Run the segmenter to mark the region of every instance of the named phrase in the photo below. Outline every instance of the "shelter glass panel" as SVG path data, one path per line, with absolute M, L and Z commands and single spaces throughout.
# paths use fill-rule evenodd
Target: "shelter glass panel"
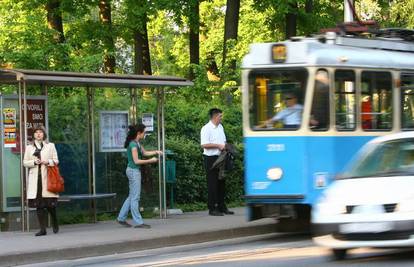
M 130 110 L 131 102 L 131 90 L 123 88 L 116 89 L 114 88 L 102 88 L 94 91 L 95 145 L 96 192 L 101 194 L 108 193 L 117 193 L 115 201 L 101 201 L 97 206 L 99 212 L 117 212 L 122 207 L 123 203 L 128 196 L 129 188 L 129 183 L 126 175 L 127 159 L 127 154 L 126 150 L 118 149 L 113 149 L 101 150 L 99 143 L 109 143 L 100 139 L 105 138 L 105 134 L 101 135 L 99 134 L 104 128 L 108 127 L 100 117 L 102 113 L 124 115 Z M 151 164 L 141 168 L 141 192 L 139 205 L 143 216 L 152 216 L 155 209 L 159 207 L 159 194 L 158 171 L 157 164 Z M 128 129 L 125 123 L 130 124 L 135 124 L 136 122 L 129 120 L 125 121 L 125 116 L 120 117 L 116 116 L 112 120 L 118 119 L 118 121 L 112 125 L 117 129 L 113 131 L 114 135 L 109 138 L 120 139 L 112 142 L 123 147 Z M 150 97 L 143 97 L 140 101 L 140 105 L 137 122 L 141 124 L 141 120 L 142 113 L 154 113 L 155 100 L 151 95 L 152 92 L 150 88 L 146 88 L 142 94 L 146 94 Z M 146 132 L 146 138 L 141 141 L 141 145 L 147 150 L 157 150 L 157 131 L 155 128 L 155 132 Z
M 86 93 L 84 88 L 68 87 L 48 87 L 48 94 L 49 126 L 48 132 L 49 134 L 49 140 L 55 144 L 58 155 L 60 171 L 65 180 L 65 191 L 60 195 L 67 195 L 88 194 L 90 186 L 88 170 L 89 166 L 88 144 L 88 114 Z M 59 219 L 62 224 L 69 223 L 76 221 L 82 221 L 82 218 L 87 215 L 86 211 L 89 206 L 89 201 L 73 201 L 69 202 L 59 202 Z
M 1 162 L 2 170 L 1 174 L 2 186 L 2 194 L 3 198 L 1 202 L 3 204 L 0 210 L 5 211 L 19 211 L 21 206 L 21 171 L 20 167 L 21 163 L 20 158 L 20 145 L 19 112 L 20 114 L 18 100 L 17 96 L 1 96 L 1 102 L 2 116 L 1 120 L 2 124 L 1 126 L 2 132 L 1 142 L 2 158 Z
M 255 70 L 250 73 L 249 78 L 249 103 L 250 123 L 252 130 L 295 130 L 300 127 L 302 120 L 302 115 L 306 84 L 309 75 L 305 69 L 279 69 L 277 70 Z
M 356 126 L 356 114 L 355 91 L 355 75 L 354 71 L 350 70 L 337 70 L 335 73 L 335 105 L 336 127 L 337 131 L 346 131 L 355 130 Z
M 379 72 L 363 71 L 361 77 L 361 125 L 363 130 L 391 130 L 392 126 L 392 82 L 391 73 L 387 72 Z
M 414 129 L 414 74 L 402 74 L 401 77 L 401 125 L 402 129 L 410 130 Z
M 330 109 L 329 100 L 329 75 L 327 71 L 323 69 L 321 69 L 316 72 L 315 76 L 314 91 L 312 103 L 311 116 L 309 124 L 310 128 L 314 131 L 326 131 L 329 127 L 329 113 Z

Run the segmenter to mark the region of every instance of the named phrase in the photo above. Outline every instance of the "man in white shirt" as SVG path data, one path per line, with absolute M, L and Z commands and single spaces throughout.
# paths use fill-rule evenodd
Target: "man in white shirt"
M 290 93 L 288 93 L 285 97 L 286 105 L 287 107 L 279 112 L 273 117 L 265 122 L 267 123 L 265 124 L 271 124 L 276 121 L 282 121 L 283 123 L 283 128 L 288 129 L 296 129 L 300 127 L 302 117 L 303 107 L 302 105 L 297 103 L 297 98 L 294 94 Z
M 201 137 L 201 145 L 204 150 L 203 153 L 204 165 L 206 172 L 208 188 L 208 204 L 209 214 L 213 216 L 222 216 L 225 214 L 234 214 L 234 212 L 228 210 L 224 202 L 225 192 L 225 179 L 219 179 L 219 169 L 212 169 L 211 167 L 220 155 L 221 151 L 225 149 L 226 138 L 223 127 L 221 124 L 223 112 L 219 109 L 213 108 L 209 110 L 210 121 L 202 127 L 200 135 Z

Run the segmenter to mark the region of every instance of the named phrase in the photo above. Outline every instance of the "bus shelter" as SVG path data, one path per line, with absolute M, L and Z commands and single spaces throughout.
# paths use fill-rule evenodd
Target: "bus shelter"
M 16 115 L 17 126 L 16 133 L 19 137 L 16 142 L 17 146 L 14 148 L 20 157 L 20 210 L 21 214 L 20 219 L 22 232 L 30 230 L 29 215 L 29 210 L 25 196 L 27 172 L 22 164 L 24 154 L 25 146 L 28 142 L 28 128 L 30 128 L 30 122 L 28 125 L 28 114 L 31 112 L 28 109 L 28 96 L 27 91 L 29 86 L 41 86 L 44 96 L 48 96 L 48 88 L 55 87 L 83 88 L 86 90 L 87 102 L 88 177 L 88 191 L 94 216 L 94 221 L 96 221 L 96 214 L 95 197 L 99 197 L 96 192 L 95 140 L 94 97 L 94 91 L 103 88 L 124 88 L 130 91 L 129 123 L 137 123 L 137 93 L 139 88 L 156 88 L 156 101 L 157 105 L 156 109 L 157 127 L 157 145 L 159 150 L 165 151 L 165 122 L 164 118 L 165 90 L 172 87 L 181 87 L 194 85 L 193 83 L 183 78 L 168 76 L 131 75 L 63 72 L 14 69 L 0 69 L 0 84 L 6 84 L 15 85 L 17 88 L 18 111 Z M 159 210 L 161 218 L 166 218 L 167 214 L 166 201 L 166 165 L 165 156 L 164 154 L 158 164 L 159 202 Z M 3 128 L 2 149 L 6 148 L 5 139 L 6 133 Z M 2 170 L 7 169 L 7 163 L 2 162 Z M 6 200 L 2 197 L 1 201 L 3 205 Z M 8 110 L 4 108 L 2 116 Z M 48 122 L 46 118 L 45 125 L 47 127 Z M 4 115 L 2 122 L 4 126 Z

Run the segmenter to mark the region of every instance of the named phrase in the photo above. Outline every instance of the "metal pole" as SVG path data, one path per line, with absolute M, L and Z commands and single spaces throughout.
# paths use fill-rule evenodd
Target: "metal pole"
M 24 113 L 23 111 L 24 119 L 24 125 L 23 129 L 24 143 L 21 143 L 21 151 L 22 149 L 21 157 L 24 157 L 24 153 L 27 142 L 27 97 L 26 93 L 27 91 L 26 82 L 23 82 L 23 107 Z M 26 221 L 26 231 L 30 231 L 29 210 L 27 197 L 25 197 L 25 201 Z M 28 171 L 29 170 L 25 169 L 25 182 L 24 186 L 25 192 L 27 191 L 28 177 Z
M 353 22 L 354 20 L 353 12 L 354 4 L 354 0 L 344 0 L 344 21 L 345 23 L 349 22 Z
M 162 151 L 164 151 L 164 154 L 162 160 L 162 167 L 163 169 L 162 176 L 163 188 L 162 186 L 163 192 L 163 204 L 164 218 L 167 218 L 166 196 L 166 169 L 165 150 L 165 119 L 164 121 L 165 115 L 164 109 L 165 107 L 165 98 L 164 89 L 161 89 L 161 112 L 162 122 L 161 120 L 162 126 L 161 128 L 162 132 Z
M 95 163 L 94 130 L 94 124 L 93 91 L 90 87 L 87 87 L 87 91 L 88 113 L 88 153 L 89 165 L 88 163 L 89 169 L 89 193 L 94 195 L 96 194 L 95 181 Z M 96 210 L 96 205 L 95 200 L 96 199 L 92 198 L 91 203 L 91 208 L 93 215 L 93 221 L 95 222 L 97 221 Z
M 158 150 L 161 150 L 161 111 L 160 104 L 161 106 L 160 95 L 160 88 L 157 88 L 157 134 L 157 138 Z M 159 211 L 160 217 L 162 220 L 163 216 L 163 213 L 162 208 L 163 210 L 162 199 L 162 170 L 159 162 L 158 164 L 159 188 Z
M 21 228 L 23 233 L 25 230 L 25 220 L 26 222 L 25 213 L 25 195 L 24 197 L 25 191 L 24 185 L 25 183 L 25 169 L 23 166 L 23 152 L 24 154 L 23 146 L 24 140 L 23 133 L 23 129 L 25 124 L 24 119 L 24 111 L 22 95 L 22 82 L 20 79 L 18 89 L 18 93 L 19 99 L 18 97 L 19 113 L 19 133 L 20 139 L 19 137 L 20 147 L 20 175 L 21 183 L 20 187 L 21 195 Z

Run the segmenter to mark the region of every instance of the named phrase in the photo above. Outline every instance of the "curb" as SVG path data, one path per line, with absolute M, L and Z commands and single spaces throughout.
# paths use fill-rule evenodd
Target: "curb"
M 192 233 L 184 235 L 174 235 L 152 239 L 140 240 L 131 240 L 111 242 L 111 243 L 87 245 L 79 247 L 71 247 L 29 252 L 25 253 L 18 253 L 0 256 L 0 266 L 12 266 L 26 264 L 31 264 L 51 261 L 66 260 L 89 257 L 100 256 L 119 253 L 125 253 L 135 251 L 159 248 L 171 246 L 175 246 L 184 245 L 214 241 L 272 233 L 276 232 L 276 223 L 253 226 L 247 226 L 229 229 L 216 230 L 205 232 Z

